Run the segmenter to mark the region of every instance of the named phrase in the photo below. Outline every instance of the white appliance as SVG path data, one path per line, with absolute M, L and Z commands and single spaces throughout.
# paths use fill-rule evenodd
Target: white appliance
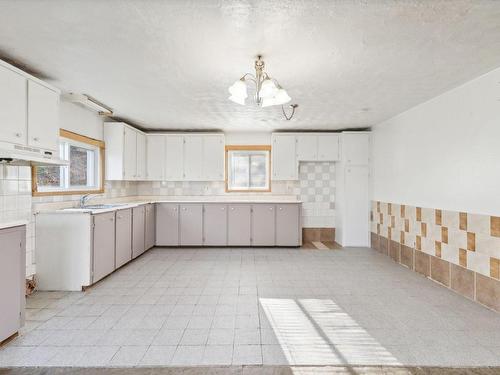
M 49 151 L 38 148 L 27 146 L 17 145 L 4 142 L 0 142 L 0 163 L 5 164 L 23 166 L 27 166 L 31 165 L 36 166 L 57 166 L 68 165 L 69 162 L 59 158 L 59 155 L 51 151 Z

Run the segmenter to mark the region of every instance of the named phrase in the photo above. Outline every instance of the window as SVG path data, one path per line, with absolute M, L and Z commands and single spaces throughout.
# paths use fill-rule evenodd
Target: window
M 270 158 L 271 146 L 226 146 L 226 191 L 231 192 L 251 191 L 255 192 L 259 191 L 268 192 L 271 190 L 270 185 Z
M 83 194 L 84 193 L 103 193 L 103 162 L 104 144 L 103 142 L 79 135 L 65 130 L 61 130 L 60 135 L 59 150 L 60 158 L 69 161 L 69 166 L 47 166 L 33 167 L 33 195 Z

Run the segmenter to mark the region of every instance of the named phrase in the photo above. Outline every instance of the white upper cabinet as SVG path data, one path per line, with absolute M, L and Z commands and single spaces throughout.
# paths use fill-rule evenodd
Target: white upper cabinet
M 59 133 L 59 93 L 48 88 L 36 82 L 29 80 L 28 83 L 28 145 L 54 151 L 58 151 Z
M 136 179 L 145 180 L 147 171 L 146 170 L 147 166 L 146 165 L 146 134 L 137 132 L 136 137 L 136 156 L 137 164 Z
M 3 147 L 16 145 L 29 146 L 37 149 L 45 155 L 48 151 L 57 155 L 59 139 L 59 100 L 60 94 L 59 90 L 0 60 L 0 141 L 5 143 Z
M 298 168 L 296 156 L 296 135 L 289 135 L 273 134 L 272 139 L 272 180 L 298 180 Z
M 184 180 L 193 181 L 197 181 L 202 180 L 203 164 L 203 137 L 196 135 L 184 136 L 184 175 L 183 173 Z
M 153 180 L 160 181 L 165 179 L 165 162 L 166 158 L 165 151 L 165 144 L 166 140 L 164 135 L 148 135 L 147 138 L 147 180 Z
M 27 79 L 23 76 L 6 68 L 0 66 L 0 141 L 18 144 L 25 144 L 27 140 Z
M 204 136 L 203 153 L 203 181 L 220 181 L 224 180 L 224 147 L 225 143 L 224 139 L 224 135 L 208 135 Z
M 370 133 L 362 132 L 350 132 L 348 133 L 342 133 L 342 159 L 345 163 L 355 165 L 369 165 Z
M 179 181 L 183 180 L 184 170 L 184 137 L 181 135 L 166 135 L 166 166 L 165 179 L 169 181 Z
M 106 180 L 146 180 L 146 135 L 142 132 L 124 123 L 104 123 L 104 139 L 106 146 L 105 160 L 106 164 Z
M 340 159 L 339 148 L 339 138 L 340 138 L 338 134 L 318 134 L 317 153 L 317 161 L 337 161 Z
M 297 135 L 297 159 L 300 161 L 313 161 L 317 160 L 318 156 L 318 136 L 311 134 L 305 134 L 303 135 Z
M 124 180 L 135 180 L 137 173 L 137 132 L 133 129 L 124 125 L 123 156 L 123 176 Z

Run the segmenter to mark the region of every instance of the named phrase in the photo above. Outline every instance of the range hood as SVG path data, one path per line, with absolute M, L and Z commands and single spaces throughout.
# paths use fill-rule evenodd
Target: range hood
M 54 156 L 52 152 L 37 148 L 15 145 L 8 145 L 4 144 L 0 144 L 0 164 L 4 164 L 20 166 L 61 166 L 68 165 L 69 162 L 61 159 L 57 156 Z

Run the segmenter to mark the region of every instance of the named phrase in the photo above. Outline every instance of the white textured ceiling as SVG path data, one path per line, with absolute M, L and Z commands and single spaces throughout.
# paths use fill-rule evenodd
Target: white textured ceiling
M 273 130 L 278 129 L 332 129 L 366 127 L 377 123 L 500 65 L 500 2 L 491 0 L 362 1 L 208 0 L 148 0 L 44 0 L 0 0 L 0 54 L 20 62 L 47 76 L 49 81 L 64 90 L 90 94 L 113 108 L 116 114 L 146 128 L 175 129 Z M 279 80 L 299 107 L 294 120 L 284 121 L 279 107 L 263 108 L 237 105 L 227 100 L 227 88 L 245 72 L 252 72 L 254 56 L 263 54 L 270 75 Z

